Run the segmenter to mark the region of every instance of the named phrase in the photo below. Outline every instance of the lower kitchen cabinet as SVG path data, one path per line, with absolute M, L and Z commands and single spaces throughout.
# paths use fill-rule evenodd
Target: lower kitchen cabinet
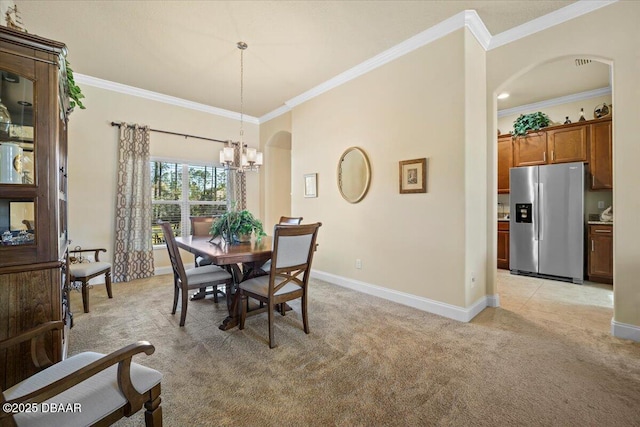
M 613 225 L 588 225 L 588 278 L 590 281 L 613 284 Z
M 509 221 L 498 221 L 497 242 L 497 268 L 502 269 L 509 269 Z

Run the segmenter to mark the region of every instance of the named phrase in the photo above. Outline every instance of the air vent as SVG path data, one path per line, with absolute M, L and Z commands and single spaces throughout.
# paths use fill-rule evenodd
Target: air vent
M 592 60 L 588 59 L 575 59 L 575 64 L 576 66 L 580 66 L 585 65 L 592 62 Z

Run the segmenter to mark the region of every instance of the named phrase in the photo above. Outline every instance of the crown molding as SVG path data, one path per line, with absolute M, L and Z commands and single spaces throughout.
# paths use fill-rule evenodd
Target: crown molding
M 563 23 L 578 17 L 614 3 L 619 0 L 598 1 L 592 0 L 580 0 L 565 7 L 535 19 L 491 37 L 488 50 L 491 50 L 541 31 Z
M 292 110 L 291 109 L 288 105 L 284 105 L 258 118 L 260 124 L 268 121 L 279 116 L 288 112 Z
M 82 84 L 146 99 L 167 104 L 194 110 L 239 121 L 241 116 L 240 113 L 235 112 L 190 101 L 175 97 L 126 85 L 78 73 L 74 73 L 75 82 Z M 259 121 L 258 118 L 244 114 L 243 121 L 258 125 Z
M 484 49 L 487 50 L 490 44 L 492 38 L 490 33 L 481 19 L 475 10 L 465 10 L 464 13 L 464 24 L 474 36 Z
M 520 106 L 508 109 L 499 110 L 497 116 L 499 118 L 510 115 L 528 113 L 528 112 L 542 110 L 542 109 L 572 102 L 575 102 L 601 96 L 610 95 L 612 92 L 611 87 L 606 87 L 593 90 L 551 99 L 539 102 Z

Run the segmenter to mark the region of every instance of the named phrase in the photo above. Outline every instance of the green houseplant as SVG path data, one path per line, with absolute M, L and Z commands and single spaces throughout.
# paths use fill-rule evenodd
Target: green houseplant
M 257 219 L 247 210 L 241 211 L 228 211 L 217 219 L 213 224 L 211 228 L 211 233 L 214 238 L 220 236 L 226 241 L 233 243 L 250 241 L 251 236 L 254 233 L 258 241 L 266 234 L 263 229 L 263 225 L 261 221 Z
M 529 130 L 538 130 L 542 128 L 547 127 L 550 123 L 550 119 L 545 113 L 539 112 L 534 113 L 526 114 L 522 114 L 514 121 L 513 126 L 513 133 L 514 137 L 519 136 L 525 136 Z

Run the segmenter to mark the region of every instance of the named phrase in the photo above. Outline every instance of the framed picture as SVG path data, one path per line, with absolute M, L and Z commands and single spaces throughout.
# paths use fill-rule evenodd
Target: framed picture
M 317 176 L 316 172 L 311 174 L 304 174 L 304 198 L 313 198 L 317 197 Z
M 399 162 L 399 190 L 401 194 L 410 193 L 427 193 L 427 158 L 421 158 L 421 159 L 417 159 L 402 161 Z

